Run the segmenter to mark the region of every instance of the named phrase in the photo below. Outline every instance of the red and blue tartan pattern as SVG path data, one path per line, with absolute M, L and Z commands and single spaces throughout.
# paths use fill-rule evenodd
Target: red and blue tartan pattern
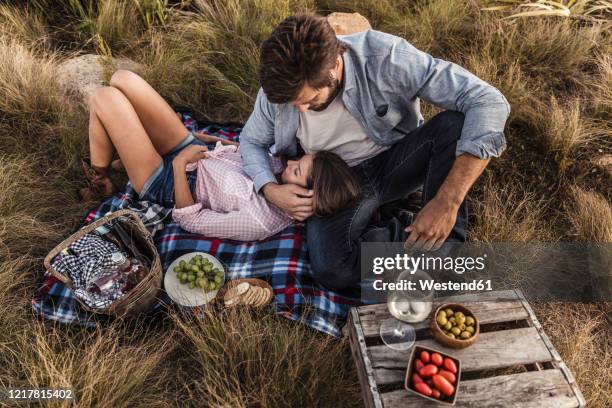
M 358 305 L 359 300 L 323 288 L 314 281 L 309 263 L 304 224 L 294 224 L 266 240 L 254 242 L 242 242 L 212 238 L 186 232 L 173 222 L 169 222 L 154 238 L 164 270 L 178 257 L 186 253 L 197 251 L 207 252 L 221 260 L 227 266 L 227 279 L 246 278 L 258 278 L 267 280 L 274 289 L 274 305 L 278 314 L 333 336 L 340 336 L 341 327 L 345 323 L 350 307 Z M 52 276 L 47 275 L 32 301 L 33 309 L 43 317 L 64 323 L 95 327 L 107 317 L 90 314 L 81 308 L 72 291 Z M 84 223 L 92 222 L 107 213 L 125 207 L 134 199 L 135 193 L 129 186 L 127 190 L 107 200 L 86 216 Z M 198 129 L 237 142 L 241 127 L 210 125 Z M 153 310 L 158 310 L 170 300 L 164 295 Z

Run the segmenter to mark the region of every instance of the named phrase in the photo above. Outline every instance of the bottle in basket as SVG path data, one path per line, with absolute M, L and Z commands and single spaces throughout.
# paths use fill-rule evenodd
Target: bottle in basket
M 111 259 L 113 266 L 105 273 L 92 283 L 88 290 L 94 293 L 104 293 L 118 287 L 124 292 L 129 291 L 132 287 L 136 285 L 146 272 L 142 264 L 136 258 L 129 258 L 120 252 L 116 252 L 111 255 Z

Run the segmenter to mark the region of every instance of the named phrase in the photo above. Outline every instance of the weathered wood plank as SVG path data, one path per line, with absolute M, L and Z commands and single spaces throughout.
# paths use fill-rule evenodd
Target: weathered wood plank
M 474 301 L 474 295 L 464 295 L 438 299 L 434 303 L 433 310 L 443 303 L 458 302 L 463 302 L 478 318 L 481 324 L 508 322 L 525 319 L 529 318 L 529 315 L 514 291 L 505 291 L 501 292 L 493 292 L 482 294 L 487 296 L 481 296 L 482 300 Z M 386 303 L 379 303 L 381 304 L 363 306 L 358 309 L 360 319 L 363 329 L 363 333 L 366 338 L 379 336 L 380 322 L 391 317 Z M 421 322 L 413 324 L 413 327 L 417 330 L 429 327 L 430 319 L 428 318 Z
M 456 407 L 469 407 L 474 408 L 495 407 L 540 408 L 544 407 L 557 408 L 575 408 L 579 406 L 579 402 L 559 369 L 553 369 L 539 372 L 528 372 L 468 381 L 461 381 Z M 387 408 L 410 406 L 424 408 L 441 406 L 421 398 L 402 389 L 382 394 L 383 406 Z
M 504 290 L 502 291 L 497 291 L 483 292 L 475 294 L 463 294 L 437 298 L 434 303 L 440 304 L 443 303 L 479 302 L 486 301 L 503 301 L 520 300 L 520 297 L 515 290 Z M 358 307 L 358 311 L 360 315 L 369 314 L 373 311 L 384 310 L 386 309 L 386 303 L 378 303 L 380 304 L 366 305 Z
M 434 348 L 453 356 L 461 360 L 463 372 L 500 368 L 523 364 L 551 361 L 553 357 L 541 338 L 537 330 L 533 327 L 515 329 L 485 333 L 481 333 L 475 344 L 465 349 L 459 350 L 447 348 L 432 339 L 416 341 L 417 345 Z M 382 345 L 368 348 L 368 353 L 374 372 L 374 377 L 378 385 L 398 383 L 403 382 L 410 351 L 396 351 Z
M 358 313 L 353 309 L 349 314 L 349 320 L 347 324 L 350 326 L 349 335 L 349 342 L 353 359 L 356 363 L 358 376 L 363 400 L 366 408 L 381 408 L 381 399 L 376 385 L 373 378 L 372 368 L 369 362 L 369 358 L 365 349 L 365 341 L 360 326 Z

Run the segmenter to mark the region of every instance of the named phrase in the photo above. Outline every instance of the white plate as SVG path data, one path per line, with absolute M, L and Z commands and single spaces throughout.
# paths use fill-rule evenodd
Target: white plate
M 223 272 L 223 279 L 222 286 L 225 282 L 225 270 L 223 264 L 216 258 L 208 253 L 200 252 L 191 252 L 183 255 L 175 259 L 168 268 L 165 273 L 164 283 L 165 289 L 170 298 L 176 303 L 182 306 L 194 307 L 206 304 L 215 298 L 218 289 L 211 291 L 205 291 L 198 287 L 191 289 L 186 285 L 180 283 L 176 276 L 176 273 L 173 271 L 174 267 L 178 266 L 181 260 L 187 262 L 196 255 L 200 255 L 212 262 L 213 267 L 217 268 Z

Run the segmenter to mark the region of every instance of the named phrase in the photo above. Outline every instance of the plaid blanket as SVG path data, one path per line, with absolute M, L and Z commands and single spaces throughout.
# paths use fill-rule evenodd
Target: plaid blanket
M 334 336 L 340 336 L 341 327 L 345 323 L 350 307 L 360 304 L 357 297 L 330 291 L 318 285 L 314 280 L 309 266 L 304 224 L 294 224 L 266 240 L 255 242 L 241 242 L 211 238 L 186 232 L 171 220 L 166 220 L 163 228 L 155 234 L 154 241 L 158 249 L 164 270 L 178 257 L 186 253 L 197 251 L 207 252 L 224 262 L 228 269 L 228 278 L 258 278 L 267 280 L 274 289 L 274 305 L 278 314 Z M 72 291 L 52 276 L 46 275 L 44 281 L 32 300 L 33 309 L 44 318 L 66 323 L 94 327 L 102 323 L 107 317 L 88 313 L 81 308 Z M 128 182 L 127 190 L 105 201 L 85 217 L 84 224 L 92 222 L 108 212 L 123 208 L 135 202 L 137 196 Z M 235 125 L 220 126 L 215 124 L 201 125 L 192 119 L 189 113 L 182 112 L 185 125 L 192 131 L 201 131 L 230 140 L 238 141 L 241 128 Z M 169 301 L 164 294 L 152 312 L 160 310 Z

